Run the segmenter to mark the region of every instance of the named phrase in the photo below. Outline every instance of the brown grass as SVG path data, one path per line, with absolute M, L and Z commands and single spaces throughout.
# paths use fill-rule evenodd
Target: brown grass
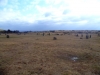
M 67 35 L 55 35 L 51 33 L 50 37 L 49 35 L 41 36 L 43 35 L 38 35 L 35 33 L 30 33 L 25 35 L 24 34 L 20 35 L 13 34 L 9 34 L 10 36 L 10 38 L 6 38 L 6 35 L 0 35 L 0 75 L 100 75 L 100 36 L 99 38 L 96 34 L 92 34 L 92 38 L 90 39 L 86 39 L 84 33 L 83 37 L 84 35 L 83 39 L 80 39 L 80 37 L 76 37 L 75 34 Z M 78 59 L 74 61 L 74 60 L 71 59 L 74 57 L 78 57 Z M 53 40 L 52 38 L 57 36 L 57 40 Z M 81 35 L 82 34 L 78 35 L 81 36 Z

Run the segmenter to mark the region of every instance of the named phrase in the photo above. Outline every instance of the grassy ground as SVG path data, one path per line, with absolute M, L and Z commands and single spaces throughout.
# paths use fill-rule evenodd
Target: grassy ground
M 18 35 L 14 34 L 10 34 L 10 38 L 6 38 L 6 37 L 4 34 L 0 35 L 0 75 L 100 75 L 100 37 L 97 36 L 97 34 L 92 34 L 92 38 L 89 39 L 85 39 L 85 34 L 83 35 L 83 39 L 80 39 L 80 34 L 79 37 L 76 37 L 75 34 L 67 35 L 55 35 L 53 34 L 44 36 L 40 35 L 36 35 L 36 33 L 30 33 L 25 35 L 24 34 Z M 53 37 L 57 37 L 57 40 L 53 40 Z M 73 59 L 76 58 L 78 59 Z

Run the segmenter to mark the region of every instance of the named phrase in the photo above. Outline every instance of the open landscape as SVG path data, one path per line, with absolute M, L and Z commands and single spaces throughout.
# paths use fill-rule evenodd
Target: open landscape
M 0 75 L 100 75 L 100 0 L 0 0 Z
M 90 30 L 90 33 L 84 32 L 79 33 L 78 31 L 58 31 L 56 32 L 32 32 L 16 34 L 14 33 L 9 33 L 9 38 L 6 38 L 7 34 L 5 34 L 1 33 L 0 38 L 0 75 L 100 75 L 100 38 L 99 33 L 96 32 L 98 31 L 92 32 Z M 88 38 L 85 36 L 88 35 Z

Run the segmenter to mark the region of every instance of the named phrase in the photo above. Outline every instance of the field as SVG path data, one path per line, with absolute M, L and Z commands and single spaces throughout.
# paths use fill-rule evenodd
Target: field
M 6 38 L 6 35 L 2 34 L 0 36 L 0 75 L 100 75 L 100 37 L 98 37 L 98 35 L 94 33 L 91 34 L 91 38 L 87 39 L 86 38 L 86 34 L 83 34 L 83 39 L 80 39 L 81 34 L 77 35 L 79 36 L 77 38 L 74 33 L 72 34 L 60 35 L 56 35 L 53 33 L 50 34 L 52 35 L 47 35 L 47 33 L 43 36 L 41 32 L 38 36 L 36 33 L 31 33 L 33 32 L 25 34 L 18 35 L 16 34 L 9 34 L 10 36 L 10 38 Z M 57 40 L 53 40 L 53 36 L 57 38 Z

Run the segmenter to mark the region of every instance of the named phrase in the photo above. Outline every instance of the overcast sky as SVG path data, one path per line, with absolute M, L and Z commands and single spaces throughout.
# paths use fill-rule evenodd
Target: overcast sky
M 100 28 L 100 0 L 0 0 L 0 29 L 5 29 L 22 30 L 99 30 Z

